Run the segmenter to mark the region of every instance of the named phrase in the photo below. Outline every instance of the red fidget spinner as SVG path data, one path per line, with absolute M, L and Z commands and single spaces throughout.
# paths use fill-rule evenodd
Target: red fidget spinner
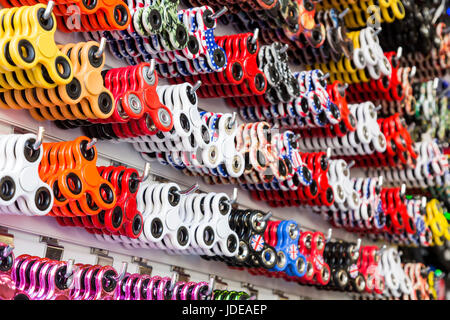
M 227 66 L 222 72 L 212 73 L 206 73 L 199 75 L 181 77 L 168 79 L 173 83 L 189 82 L 193 84 L 200 80 L 202 81 L 202 85 L 197 92 L 198 96 L 203 98 L 234 97 L 260 95 L 264 94 L 267 86 L 267 81 L 264 74 L 259 68 L 257 62 L 257 58 L 259 50 L 259 43 L 257 39 L 253 40 L 253 33 L 238 34 L 216 37 L 217 44 L 225 50 L 227 57 Z
M 155 134 L 158 130 L 166 132 L 171 130 L 173 126 L 173 121 L 171 111 L 160 102 L 156 89 L 158 84 L 158 77 L 155 71 L 151 67 L 150 63 L 142 63 L 135 66 L 131 66 L 111 69 L 107 71 L 104 77 L 105 87 L 111 90 L 116 102 L 115 110 L 111 117 L 105 119 L 89 120 L 94 123 L 111 123 L 115 134 L 119 137 L 125 138 L 140 135 L 150 135 Z
M 399 166 L 415 168 L 415 160 L 418 156 L 414 149 L 414 143 L 399 114 L 398 113 L 386 118 L 380 118 L 377 120 L 381 131 L 384 135 L 386 139 L 386 151 L 382 153 L 376 152 L 371 155 L 366 155 L 352 156 L 348 157 L 344 156 L 342 158 L 346 160 L 355 160 L 357 166 L 366 167 L 397 167 Z
M 378 246 L 361 246 L 360 253 L 357 264 L 360 272 L 365 278 L 366 286 L 365 291 L 368 293 L 373 293 L 382 294 L 384 290 L 385 284 L 384 276 L 379 272 L 378 264 L 380 259 L 379 250 Z

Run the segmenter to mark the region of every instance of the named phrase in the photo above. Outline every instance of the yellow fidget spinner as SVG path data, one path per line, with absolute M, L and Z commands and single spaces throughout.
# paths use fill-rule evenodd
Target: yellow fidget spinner
M 348 8 L 349 10 L 344 17 L 344 22 L 347 27 L 352 28 L 359 28 L 367 26 L 369 21 L 372 23 L 378 22 L 379 23 L 393 23 L 396 19 L 401 21 L 405 16 L 405 9 L 401 0 L 379 0 L 375 2 L 374 0 L 323 0 L 317 5 L 317 10 L 329 9 L 334 8 L 341 12 Z
M 24 89 L 36 87 L 52 88 L 58 85 L 68 84 L 72 79 L 73 75 L 72 70 L 72 65 L 68 57 L 61 53 L 54 40 L 54 36 L 56 29 L 56 19 L 52 12 L 48 17 L 45 17 L 46 6 L 42 3 L 34 6 L 25 6 L 17 8 L 3 9 L 0 10 L 0 18 L 3 22 L 0 29 L 0 46 L 2 49 L 0 52 L 0 85 L 2 89 Z
M 427 281 L 428 281 L 430 297 L 431 295 L 432 299 L 433 300 L 437 300 L 437 292 L 435 288 L 435 273 L 434 271 L 430 271 L 428 274 Z
M 440 246 L 444 245 L 444 237 L 446 240 L 450 240 L 450 226 L 445 216 L 444 217 L 444 212 L 442 207 L 440 203 L 437 199 L 432 199 L 427 203 L 426 208 L 426 217 L 425 221 L 430 228 L 433 234 L 433 241 L 435 245 Z

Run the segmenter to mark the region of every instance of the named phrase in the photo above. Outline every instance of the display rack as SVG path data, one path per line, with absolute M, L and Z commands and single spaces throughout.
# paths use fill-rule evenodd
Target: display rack
M 223 282 L 230 288 L 254 292 L 257 299 L 352 299 L 353 295 L 349 293 L 317 289 L 311 286 L 304 286 L 282 279 L 253 276 L 246 271 L 232 270 L 221 262 L 207 261 L 197 256 L 182 256 L 170 255 L 164 252 L 150 249 L 127 248 L 120 244 L 100 240 L 93 235 L 80 228 L 67 228 L 60 226 L 53 217 L 39 217 L 0 215 L 0 236 L 11 235 L 13 238 L 16 256 L 24 253 L 42 256 L 47 256 L 49 245 L 60 249 L 61 259 L 74 259 L 78 263 L 96 264 L 105 259 L 117 270 L 121 269 L 122 262 L 128 262 L 128 272 L 145 273 L 150 271 L 156 275 L 169 275 L 175 267 L 180 268 L 194 281 L 207 281 L 212 276 L 220 277 L 217 285 Z M 8 134 L 16 132 L 37 132 L 39 126 L 45 127 L 44 142 L 73 140 L 82 134 L 81 129 L 64 130 L 57 128 L 51 121 L 39 122 L 33 119 L 26 110 L 0 110 L 0 134 Z M 241 208 L 256 208 L 266 212 L 271 211 L 274 218 L 296 220 L 302 229 L 320 231 L 326 234 L 331 225 L 318 214 L 297 208 L 273 208 L 264 202 L 257 202 L 251 199 L 247 191 L 239 189 L 237 203 Z M 99 141 L 96 145 L 98 152 L 97 166 L 106 166 L 119 163 L 142 172 L 145 162 L 130 144 Z M 199 190 L 206 192 L 224 192 L 231 195 L 235 186 L 231 185 L 208 185 L 199 177 L 189 177 L 168 166 L 153 161 L 151 165 L 151 179 L 164 178 L 186 188 L 198 182 Z M 199 99 L 199 108 L 210 112 L 230 112 L 235 111 L 226 105 L 222 99 Z M 81 34 L 73 33 L 64 33 L 57 31 L 55 39 L 60 44 L 85 41 Z M 340 229 L 333 229 L 332 238 L 356 242 L 359 235 Z M 112 68 L 125 66 L 125 63 L 116 59 L 107 51 L 105 65 Z M 220 35 L 237 33 L 233 28 L 218 24 L 215 34 Z M 358 169 L 352 169 L 352 176 L 363 176 L 363 172 Z M 363 238 L 363 245 L 375 244 L 370 239 Z M 291 66 L 292 71 L 300 71 L 299 67 Z M 165 84 L 165 80 L 161 78 L 160 83 Z
M 106 249 L 114 260 L 114 267 L 120 270 L 121 261 L 129 261 L 131 270 L 139 265 L 131 262 L 133 257 L 141 257 L 149 260 L 155 274 L 170 275 L 170 266 L 177 266 L 183 268 L 195 279 L 206 281 L 210 274 L 220 275 L 230 288 L 240 288 L 242 283 L 253 285 L 258 294 L 258 299 L 282 299 L 284 294 L 290 299 L 308 298 L 323 299 L 351 299 L 348 293 L 319 290 L 313 287 L 303 286 L 280 279 L 269 279 L 265 277 L 251 275 L 245 271 L 230 270 L 223 263 L 204 260 L 197 256 L 172 256 L 160 251 L 139 249 L 128 249 L 119 244 L 114 244 L 99 240 L 81 228 L 63 228 L 51 217 L 35 217 L 0 215 L 0 226 L 7 228 L 9 232 L 14 235 L 15 254 L 27 253 L 45 256 L 45 243 L 39 242 L 40 237 L 49 237 L 57 240 L 64 248 L 65 257 L 74 259 L 78 262 L 95 263 L 96 255 L 91 254 L 91 248 Z M 6 110 L 0 109 L 0 134 L 7 134 L 20 131 L 37 132 L 39 126 L 45 127 L 45 142 L 70 141 L 83 134 L 80 129 L 64 130 L 57 128 L 51 121 L 39 122 L 33 119 L 26 110 Z M 239 189 L 237 203 L 242 208 L 257 208 L 266 212 L 271 211 L 274 218 L 297 220 L 302 229 L 326 232 L 331 227 L 322 217 L 312 212 L 304 212 L 296 208 L 271 208 L 266 203 L 253 201 L 245 190 Z M 114 162 L 142 171 L 146 163 L 130 144 L 99 141 L 96 145 L 98 152 L 98 165 L 110 165 Z M 151 174 L 170 180 L 186 187 L 198 183 L 200 191 L 209 192 L 225 192 L 231 196 L 234 185 L 208 185 L 200 178 L 188 177 L 174 169 L 155 162 L 151 164 Z M 199 108 L 213 112 L 233 112 L 221 99 L 199 99 Z M 81 34 L 73 33 L 68 34 L 56 31 L 55 41 L 60 44 L 83 41 Z M 333 238 L 356 242 L 358 236 L 340 229 L 333 229 Z M 107 51 L 105 65 L 112 68 L 126 66 L 123 62 L 116 59 Z M 216 35 L 237 33 L 230 27 L 218 26 Z M 372 244 L 370 240 L 364 238 L 363 244 Z M 276 295 L 272 290 L 279 290 Z M 161 78 L 161 84 L 166 81 Z

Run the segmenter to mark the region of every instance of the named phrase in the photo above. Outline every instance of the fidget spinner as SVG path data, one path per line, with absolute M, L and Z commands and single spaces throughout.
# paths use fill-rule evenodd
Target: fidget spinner
M 214 72 L 220 72 L 227 66 L 227 57 L 223 48 L 215 42 L 214 31 L 216 26 L 215 13 L 210 7 L 206 6 L 200 7 L 181 10 L 178 15 L 179 19 L 188 27 L 189 36 L 186 48 L 181 50 L 173 51 L 176 61 L 167 53 L 161 53 L 155 58 L 158 63 L 158 71 L 160 75 L 167 78 L 188 76 Z
M 129 64 L 134 65 L 154 59 L 159 63 L 174 61 L 178 50 L 177 58 L 184 58 L 179 54 L 187 48 L 190 40 L 191 46 L 190 50 L 194 52 L 199 49 L 198 47 L 199 43 L 192 39 L 192 34 L 189 34 L 187 26 L 179 16 L 178 5 L 178 1 L 160 0 L 128 0 L 128 6 L 130 13 L 130 23 L 125 28 L 111 31 L 97 32 L 91 32 L 85 35 L 86 38 L 98 41 L 100 37 L 104 36 L 108 39 L 108 43 L 110 50 L 115 57 L 127 61 Z
M 273 268 L 276 264 L 276 253 L 275 249 L 264 241 L 264 233 L 267 226 L 267 220 L 265 220 L 265 214 L 257 210 L 242 210 L 232 209 L 229 219 L 229 225 L 236 233 L 238 235 L 239 241 L 237 254 L 231 257 L 221 256 L 202 256 L 202 258 L 209 260 L 216 260 L 225 262 L 229 267 L 240 268 L 245 267 L 249 268 L 260 267 L 267 269 Z
M 163 164 L 171 166 L 182 171 L 188 175 L 210 176 L 219 179 L 236 178 L 240 176 L 244 170 L 244 157 L 236 150 L 235 139 L 237 128 L 236 115 L 229 114 L 201 112 L 197 109 L 197 97 L 195 89 L 187 83 L 177 85 L 167 86 L 160 86 L 157 91 L 162 101 L 171 110 L 174 121 L 174 126 L 172 130 L 164 133 L 160 132 L 151 136 L 131 138 L 126 140 L 133 143 L 134 148 L 141 153 L 142 157 L 147 161 L 158 161 Z
M 125 30 L 130 22 L 130 12 L 124 2 L 120 0 L 116 1 L 112 1 L 101 0 L 94 3 L 88 3 L 78 0 L 71 3 L 63 0 L 59 0 L 55 2 L 49 2 L 45 11 L 46 17 L 50 13 L 54 14 L 56 18 L 54 25 L 57 21 L 58 28 L 64 32 L 88 31 L 105 30 Z M 41 6 L 39 1 L 34 0 L 32 1 L 17 1 L 15 2 L 1 1 L 2 6 L 7 8 L 16 7 L 23 5 L 32 5 Z
M 0 135 L 0 156 L 2 160 L 2 165 L 0 169 L 0 212 L 4 214 L 13 214 L 34 216 L 35 215 L 42 216 L 48 214 L 52 208 L 54 201 L 53 192 L 47 183 L 39 177 L 38 170 L 46 149 L 41 145 L 42 141 L 34 134 L 11 134 L 11 135 Z
M 102 178 L 110 182 L 114 188 L 116 199 L 115 207 L 105 210 L 101 210 L 97 215 L 91 215 L 68 217 L 57 217 L 58 224 L 65 226 L 78 226 L 93 234 L 103 234 L 121 236 L 125 236 L 134 239 L 138 237 L 142 231 L 143 225 L 143 220 L 142 215 L 137 209 L 136 196 L 140 183 L 136 169 L 130 169 L 122 166 L 116 167 L 111 166 L 109 167 L 98 167 L 97 169 Z
M 366 284 L 365 292 L 371 294 L 383 294 L 385 287 L 385 279 L 381 273 L 380 266 L 380 252 L 378 246 L 361 246 L 361 253 L 357 263 L 361 274 L 364 276 Z
M 128 248 L 143 247 L 164 250 L 171 253 L 184 254 L 206 255 L 210 256 L 219 255 L 230 257 L 236 255 L 239 240 L 236 234 L 228 225 L 231 203 L 229 197 L 222 193 L 211 193 L 203 194 L 193 193 L 197 187 L 194 186 L 185 191 L 181 190 L 179 186 L 173 183 L 165 183 L 143 182 L 136 196 L 137 202 L 137 210 L 143 214 L 143 232 L 137 238 L 125 238 L 114 235 L 103 235 L 97 238 L 111 242 L 119 242 Z
M 277 253 L 277 263 L 274 268 L 267 270 L 270 272 L 284 272 L 287 276 L 296 278 L 297 277 L 302 277 L 306 272 L 306 258 L 299 252 L 298 245 L 301 232 L 296 222 L 285 220 L 283 221 L 268 221 L 268 226 L 265 232 L 265 241 L 272 245 Z
M 330 281 L 326 287 L 341 291 L 351 291 L 361 293 L 365 291 L 366 285 L 366 281 L 357 264 L 358 259 L 361 253 L 360 240 L 358 244 L 341 241 L 335 241 L 333 242 L 327 242 L 323 254 L 325 262 L 329 265 L 331 273 L 331 277 Z
M 91 142 L 89 138 L 84 137 L 80 137 L 73 141 L 54 143 L 43 143 L 42 159 L 39 165 L 39 176 L 50 188 L 54 197 L 54 203 L 52 209 L 48 214 L 53 216 L 68 217 L 91 215 L 99 214 L 101 210 L 112 209 L 117 201 L 113 185 L 105 179 L 101 177 L 97 170 L 96 164 L 97 158 L 97 151 L 95 147 Z
M 316 69 L 320 69 L 325 72 L 330 73 L 330 80 L 333 82 L 337 80 L 344 83 L 361 83 L 368 82 L 372 79 L 378 79 L 383 75 L 389 76 L 392 71 L 389 62 L 383 53 L 383 50 L 380 45 L 378 37 L 373 28 L 368 27 L 357 31 L 349 32 L 348 35 L 353 42 L 353 54 L 351 58 L 343 56 L 336 62 L 332 60 L 325 63 L 317 63 L 313 65 L 308 65 L 306 70 Z
M 399 298 L 405 295 L 411 295 L 413 288 L 411 280 L 407 275 L 402 267 L 400 258 L 399 254 L 397 250 L 393 248 L 388 249 L 384 250 L 380 253 L 381 257 L 380 262 L 381 272 L 384 276 L 385 282 L 385 288 L 383 294 L 385 296 L 391 296 L 395 298 Z
M 238 293 L 236 292 L 229 293 L 218 290 L 213 291 L 210 283 L 206 282 L 178 281 L 173 277 L 149 276 L 147 275 L 126 273 L 124 277 L 118 283 L 114 292 L 114 300 L 206 300 L 215 299 L 215 294 L 220 299 L 221 296 L 228 297 L 238 300 L 246 300 L 245 292 Z
M 411 279 L 412 285 L 412 289 L 410 295 L 404 295 L 404 298 L 410 300 L 431 300 L 430 293 L 430 289 L 427 280 L 426 276 L 424 276 L 426 270 L 425 266 L 421 263 L 405 263 L 404 266 L 404 270 L 407 276 Z
M 258 66 L 264 73 L 265 77 L 267 80 L 267 88 L 264 95 L 248 96 L 233 98 L 227 98 L 225 99 L 228 105 L 235 107 L 242 107 L 254 105 L 265 106 L 281 103 L 287 103 L 298 97 L 300 93 L 299 85 L 289 67 L 286 53 L 287 47 L 278 42 L 276 42 L 271 45 L 262 46 L 258 53 Z
M 2 93 L 2 99 L 4 103 L 0 104 L 5 108 L 22 109 L 27 109 L 32 117 L 39 121 L 52 120 L 58 123 L 71 121 L 76 123 L 90 119 L 107 118 L 114 112 L 114 99 L 110 91 L 104 87 L 101 73 L 105 61 L 104 52 L 98 57 L 99 49 L 99 45 L 95 42 L 86 42 L 72 43 L 60 47 L 61 52 L 68 58 L 72 66 L 73 76 L 72 80 L 66 84 L 61 84 L 52 88 L 31 87 L 21 90 L 14 89 Z
M 306 258 L 306 272 L 303 277 L 300 278 L 300 283 L 308 285 L 327 286 L 331 278 L 331 270 L 329 265 L 325 261 L 323 256 L 326 244 L 330 239 L 330 237 L 325 238 L 323 233 L 319 232 L 303 231 L 299 240 L 299 250 Z
M 386 140 L 377 122 L 377 115 L 375 105 L 371 102 L 366 102 L 356 105 L 348 105 L 349 110 L 353 117 L 356 121 L 355 130 L 348 133 L 342 136 L 313 136 L 300 140 L 300 145 L 304 150 L 313 151 L 327 148 L 331 148 L 333 155 L 346 156 L 343 158 L 350 162 L 353 156 L 371 155 L 375 152 L 383 153 L 386 149 Z
M 200 80 L 202 84 L 198 91 L 198 95 L 202 98 L 224 97 L 234 97 L 260 95 L 265 94 L 267 87 L 267 80 L 265 75 L 258 65 L 258 55 L 260 48 L 256 33 L 243 33 L 238 34 L 216 37 L 216 43 L 225 51 L 227 63 L 223 71 L 219 72 L 203 73 L 199 75 L 185 76 L 178 78 L 170 78 L 171 83 L 179 83 L 183 81 L 189 82 L 193 84 Z
M 372 1 L 353 2 L 349 3 L 344 1 L 335 1 L 327 0 L 321 3 L 319 7 L 327 9 L 334 7 L 347 11 L 344 17 L 345 25 L 350 28 L 359 28 L 376 22 L 385 24 L 389 24 L 401 20 L 405 18 L 405 8 L 403 2 L 400 0 L 386 1 L 381 1 L 375 5 Z
M 69 286 L 70 282 L 73 278 L 73 273 L 71 274 L 69 262 L 57 261 L 26 254 L 14 258 L 14 263 L 11 269 L 11 279 L 14 284 L 10 287 L 10 291 L 14 290 L 8 300 L 70 300 L 71 298 Z
M 435 141 L 427 141 L 429 142 L 420 141 L 415 144 L 414 151 L 417 155 L 414 167 L 396 168 L 382 168 L 370 170 L 370 174 L 375 174 L 376 171 L 385 176 L 386 182 L 392 185 L 397 185 L 403 183 L 409 188 L 426 188 L 429 186 L 433 186 L 438 184 L 439 179 L 444 179 L 445 175 L 448 170 L 448 160 L 440 148 Z
M 18 8 L 2 9 L 0 15 L 10 23 L 5 23 L 2 27 L 4 36 L 0 44 L 3 49 L 0 55 L 1 67 L 0 72 L 3 76 L 0 84 L 0 88 L 4 91 L 14 89 L 23 89 L 36 87 L 49 88 L 53 88 L 58 85 L 64 85 L 69 83 L 72 79 L 73 75 L 72 64 L 67 56 L 60 51 L 54 40 L 54 34 L 56 30 L 56 22 L 54 14 L 47 14 L 46 6 L 42 4 L 38 4 L 34 6 L 26 6 Z

